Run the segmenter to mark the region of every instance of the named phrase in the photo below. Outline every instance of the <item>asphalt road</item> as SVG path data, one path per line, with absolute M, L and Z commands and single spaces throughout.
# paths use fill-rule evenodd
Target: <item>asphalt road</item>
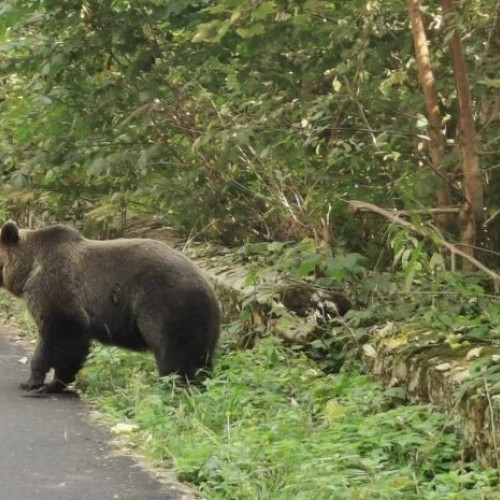
M 85 419 L 85 408 L 77 397 L 53 396 L 45 398 L 26 398 L 17 386 L 28 377 L 29 366 L 18 361 L 25 353 L 0 334 L 0 500 L 179 500 L 182 494 L 163 485 L 149 476 L 130 457 L 110 457 L 107 442 L 108 435 L 102 430 L 89 425 Z

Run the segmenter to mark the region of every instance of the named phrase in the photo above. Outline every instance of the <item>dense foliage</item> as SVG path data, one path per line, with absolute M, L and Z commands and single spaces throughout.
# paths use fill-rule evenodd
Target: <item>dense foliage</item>
M 0 8 L 0 65 L 3 83 L 0 126 L 2 188 L 8 195 L 1 207 L 59 219 L 89 219 L 111 225 L 131 212 L 156 213 L 171 224 L 232 243 L 255 237 L 259 239 L 300 239 L 308 235 L 332 245 L 367 250 L 383 241 L 378 221 L 371 217 L 355 222 L 343 200 L 355 198 L 397 208 L 430 208 L 437 178 L 429 165 L 425 109 L 415 67 L 413 47 L 406 5 L 396 1 L 359 0 L 348 2 L 327 2 L 319 0 L 262 1 L 207 0 L 78 1 L 6 0 Z M 459 21 L 471 77 L 483 167 L 490 187 L 487 199 L 491 228 L 495 225 L 498 105 L 498 21 L 493 0 L 459 3 Z M 456 94 L 446 46 L 447 37 L 439 10 L 424 4 L 439 97 L 446 123 L 447 147 L 445 161 L 452 182 L 454 203 L 463 202 L 456 148 Z

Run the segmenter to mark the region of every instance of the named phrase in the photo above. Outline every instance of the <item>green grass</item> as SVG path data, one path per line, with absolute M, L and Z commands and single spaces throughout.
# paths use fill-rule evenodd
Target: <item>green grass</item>
M 454 430 L 456 422 L 428 405 L 394 406 L 394 400 L 367 376 L 354 372 L 324 376 L 310 360 L 267 338 L 251 351 L 228 351 L 219 356 L 215 376 L 189 391 L 176 386 L 172 379 L 157 380 L 150 356 L 125 354 L 121 351 L 99 348 L 94 351 L 81 379 L 84 395 L 118 420 L 136 423 L 140 429 L 136 441 L 143 444 L 142 451 L 156 462 L 174 469 L 180 479 L 197 486 L 204 498 L 212 500 L 314 500 L 418 499 L 435 500 L 500 499 L 495 470 L 479 468 L 478 464 L 463 464 L 460 459 L 461 443 Z

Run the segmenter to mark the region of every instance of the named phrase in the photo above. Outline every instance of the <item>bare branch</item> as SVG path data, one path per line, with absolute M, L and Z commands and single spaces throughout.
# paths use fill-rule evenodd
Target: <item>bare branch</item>
M 420 229 L 415 227 L 414 225 L 395 214 L 373 204 L 355 200 L 351 200 L 347 202 L 354 211 L 369 211 L 380 215 L 398 225 L 405 228 L 422 237 L 440 245 L 448 250 L 452 256 L 457 255 L 468 262 L 477 269 L 483 272 L 493 279 L 496 285 L 500 285 L 500 275 L 496 273 L 471 256 L 459 249 L 457 246 L 447 242 L 437 230 L 431 231 L 425 228 Z M 439 238 L 435 237 L 439 234 Z

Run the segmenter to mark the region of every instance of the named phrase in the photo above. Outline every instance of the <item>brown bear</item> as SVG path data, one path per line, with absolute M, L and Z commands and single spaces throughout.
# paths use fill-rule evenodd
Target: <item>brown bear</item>
M 86 360 L 92 338 L 106 344 L 137 350 L 151 350 L 155 355 L 159 375 L 178 374 L 188 380 L 192 379 L 199 369 L 210 369 L 220 329 L 220 309 L 211 287 L 194 264 L 183 255 L 161 242 L 149 239 L 121 239 L 101 241 L 86 239 L 76 230 L 68 226 L 57 225 L 35 230 L 19 229 L 14 222 L 9 221 L 2 225 L 0 232 L 0 285 L 16 296 L 24 298 L 39 330 L 39 341 L 31 362 L 31 374 L 29 380 L 20 387 L 25 390 L 43 392 L 61 392 L 72 382 Z M 54 380 L 45 384 L 46 373 L 54 368 Z

